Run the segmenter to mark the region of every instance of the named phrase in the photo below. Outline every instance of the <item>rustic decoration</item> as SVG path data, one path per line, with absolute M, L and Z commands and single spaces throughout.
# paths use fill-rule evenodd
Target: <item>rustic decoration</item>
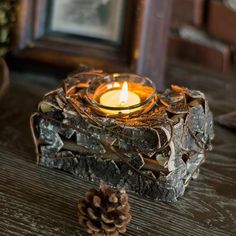
M 103 180 L 114 186 L 124 186 L 128 190 L 135 192 L 143 196 L 168 202 L 175 201 L 182 195 L 191 178 L 196 177 L 200 166 L 206 159 L 205 151 L 211 149 L 211 141 L 214 135 L 212 114 L 209 109 L 207 101 L 203 93 L 174 85 L 161 94 L 157 94 L 155 103 L 151 110 L 144 112 L 132 113 L 127 115 L 111 117 L 101 116 L 86 99 L 86 89 L 94 78 L 104 77 L 105 73 L 82 66 L 79 71 L 69 76 L 56 90 L 49 92 L 39 104 L 38 111 L 31 118 L 31 127 L 36 150 L 38 164 L 46 167 L 60 169 L 89 180 L 94 181 Z
M 93 189 L 89 190 L 85 195 L 85 198 L 81 199 L 78 204 L 79 222 L 86 230 L 89 233 L 96 236 L 117 236 L 121 233 L 126 233 L 126 225 L 130 222 L 131 218 L 130 210 L 130 206 L 128 202 L 128 196 L 124 188 L 119 188 L 113 191 L 109 186 L 102 183 L 99 190 Z

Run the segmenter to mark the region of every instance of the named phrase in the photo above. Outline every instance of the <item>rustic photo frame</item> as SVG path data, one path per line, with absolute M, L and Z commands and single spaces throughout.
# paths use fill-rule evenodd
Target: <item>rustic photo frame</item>
M 45 24 L 47 13 L 48 0 L 19 0 L 18 3 L 17 23 L 15 29 L 13 51 L 12 56 L 17 59 L 25 59 L 37 61 L 61 67 L 77 68 L 79 64 L 87 64 L 94 67 L 103 69 L 109 72 L 119 71 L 120 72 L 132 72 L 145 75 L 156 81 L 158 88 L 162 86 L 163 77 L 166 59 L 166 52 L 170 18 L 171 6 L 172 0 L 128 0 L 126 3 L 126 10 L 123 35 L 120 46 L 116 46 L 109 44 L 102 44 L 95 41 L 88 41 L 60 36 L 48 35 Z

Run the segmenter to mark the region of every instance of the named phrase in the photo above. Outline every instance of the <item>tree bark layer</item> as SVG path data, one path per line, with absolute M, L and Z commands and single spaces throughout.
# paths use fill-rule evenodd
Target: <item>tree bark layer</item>
M 97 76 L 97 71 L 85 75 L 81 72 L 71 75 L 64 81 L 62 86 L 47 94 L 40 103 L 37 112 L 32 116 L 31 127 L 36 149 L 38 164 L 45 167 L 59 169 L 91 181 L 105 181 L 113 186 L 121 186 L 144 197 L 167 202 L 176 201 L 178 197 L 182 196 L 191 178 L 197 178 L 199 171 L 199 167 L 205 160 L 207 150 L 211 149 L 211 142 L 214 136 L 213 125 L 213 119 L 206 99 L 203 93 L 174 85 L 162 93 L 158 95 L 154 107 L 146 113 L 137 116 L 118 118 L 110 118 L 98 115 L 86 100 L 85 90 L 93 78 Z M 79 95 L 75 100 L 70 100 L 75 94 Z

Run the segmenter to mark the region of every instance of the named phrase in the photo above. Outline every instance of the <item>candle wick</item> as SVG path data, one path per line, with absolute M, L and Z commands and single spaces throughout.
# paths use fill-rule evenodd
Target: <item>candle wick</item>
M 120 106 L 124 106 L 125 105 L 125 101 L 121 101 L 120 104 Z

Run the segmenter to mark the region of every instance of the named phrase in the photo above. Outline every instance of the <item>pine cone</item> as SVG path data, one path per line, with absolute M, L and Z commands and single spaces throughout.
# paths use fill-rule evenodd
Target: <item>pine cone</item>
M 121 233 L 126 233 L 126 225 L 131 221 L 130 207 L 128 201 L 128 196 L 126 192 L 122 187 L 116 190 L 113 190 L 108 186 L 102 183 L 99 190 L 93 189 L 89 190 L 85 195 L 85 198 L 79 200 L 78 206 L 79 214 L 79 223 L 85 228 L 87 232 L 95 236 L 117 236 Z

